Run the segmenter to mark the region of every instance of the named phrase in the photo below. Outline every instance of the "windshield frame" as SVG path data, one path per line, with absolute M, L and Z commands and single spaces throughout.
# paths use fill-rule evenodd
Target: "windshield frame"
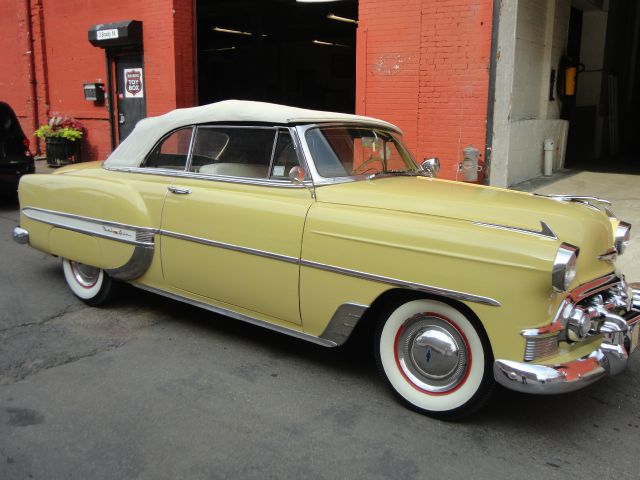
M 357 122 L 342 122 L 338 123 L 332 122 L 330 123 L 319 123 L 300 125 L 295 127 L 299 143 L 302 147 L 302 151 L 309 169 L 315 186 L 330 184 L 346 183 L 351 182 L 397 175 L 423 175 L 422 169 L 415 161 L 413 156 L 404 144 L 402 140 L 401 132 L 397 130 L 389 128 L 385 128 L 372 124 Z M 398 148 L 398 152 L 403 156 L 403 160 L 408 163 L 410 168 L 415 172 L 404 173 L 382 172 L 376 174 L 366 173 L 336 177 L 326 177 L 321 175 L 318 170 L 306 139 L 306 134 L 309 130 L 321 128 L 334 128 L 336 127 L 343 127 L 367 129 L 382 132 L 392 137 Z

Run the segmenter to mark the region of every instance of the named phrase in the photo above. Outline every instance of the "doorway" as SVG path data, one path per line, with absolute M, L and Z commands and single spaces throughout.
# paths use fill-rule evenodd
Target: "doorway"
M 307 108 L 353 113 L 355 109 L 355 53 L 358 4 L 357 0 L 345 0 L 338 2 L 302 2 L 294 0 L 221 0 L 214 2 L 197 0 L 197 31 L 198 101 L 200 105 L 227 99 L 240 99 L 272 102 Z
M 144 74 L 143 59 L 141 53 L 130 53 L 121 55 L 114 57 L 116 84 L 116 110 L 115 114 L 117 122 L 117 128 L 119 143 L 123 141 L 131 132 L 139 120 L 146 117 L 146 98 Z

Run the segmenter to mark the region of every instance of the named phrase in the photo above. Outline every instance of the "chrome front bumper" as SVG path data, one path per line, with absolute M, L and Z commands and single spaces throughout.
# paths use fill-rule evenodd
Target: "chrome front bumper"
M 638 348 L 640 333 L 640 284 L 633 284 L 633 302 L 632 307 L 625 317 L 623 323 L 614 329 L 609 325 L 609 331 L 602 330 L 603 341 L 599 348 L 587 355 L 569 362 L 558 364 L 539 364 L 498 359 L 494 364 L 494 376 L 497 382 L 507 388 L 525 393 L 540 394 L 556 394 L 565 393 L 580 389 L 608 375 L 616 375 L 625 369 L 630 354 Z
M 12 236 L 14 241 L 15 241 L 20 244 L 27 244 L 29 241 L 29 236 L 28 231 L 18 226 L 16 226 L 13 230 Z

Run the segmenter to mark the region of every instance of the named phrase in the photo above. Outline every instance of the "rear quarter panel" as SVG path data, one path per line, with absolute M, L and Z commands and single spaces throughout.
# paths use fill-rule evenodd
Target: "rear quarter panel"
M 30 246 L 45 252 L 107 269 L 120 267 L 128 261 L 133 252 L 133 245 L 55 227 L 29 218 L 24 214 L 23 209 L 30 207 L 141 227 L 159 228 L 162 205 L 166 192 L 167 179 L 161 177 L 103 170 L 98 162 L 63 168 L 52 174 L 27 175 L 20 181 L 19 194 L 21 210 L 20 225 L 29 231 Z M 158 268 L 152 264 L 148 274 L 153 272 L 160 273 Z

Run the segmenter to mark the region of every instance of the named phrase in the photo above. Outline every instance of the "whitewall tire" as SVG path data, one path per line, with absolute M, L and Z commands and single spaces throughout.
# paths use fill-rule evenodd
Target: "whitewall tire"
M 63 258 L 63 268 L 66 281 L 73 294 L 84 302 L 92 306 L 98 306 L 108 301 L 112 296 L 114 287 L 112 279 L 101 269 Z
M 406 405 L 415 410 L 438 418 L 453 419 L 463 417 L 480 407 L 487 399 L 493 387 L 492 360 L 490 345 L 483 331 L 476 326 L 477 321 L 464 315 L 461 311 L 446 303 L 428 299 L 417 299 L 394 305 L 386 310 L 379 322 L 376 334 L 376 356 L 380 372 L 393 390 Z

